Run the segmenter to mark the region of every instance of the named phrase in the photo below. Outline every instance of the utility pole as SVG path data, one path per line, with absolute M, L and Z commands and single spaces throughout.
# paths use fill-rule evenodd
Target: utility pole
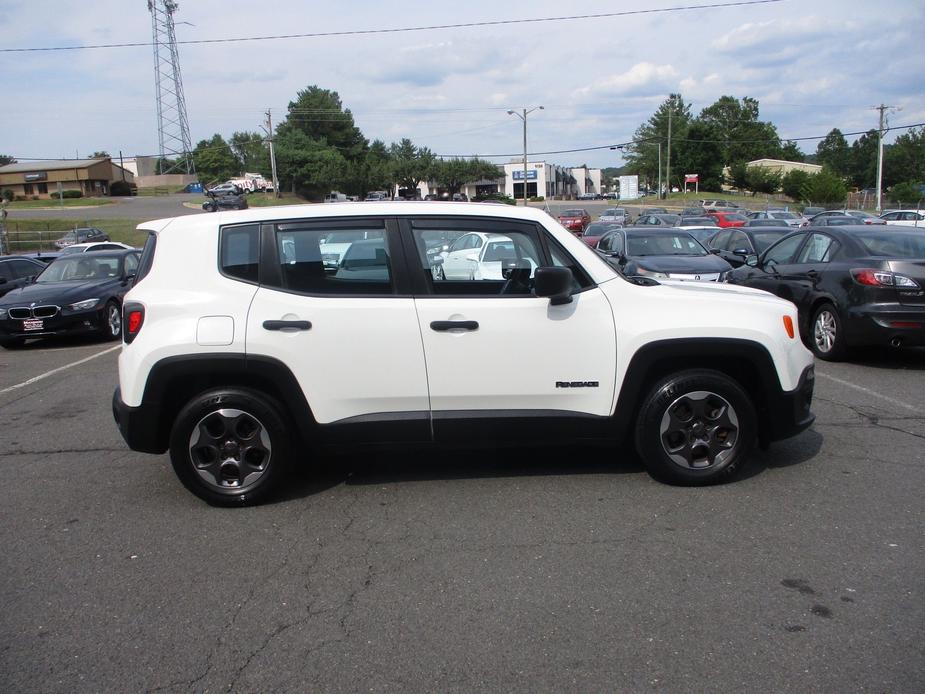
M 262 126 L 267 134 L 268 138 L 270 154 L 273 185 L 274 189 L 274 197 L 279 199 L 279 189 L 274 144 L 274 138 L 271 113 L 271 108 L 266 111 L 267 120 L 265 126 Z
M 665 198 L 667 198 L 667 193 L 670 193 L 671 188 L 670 177 L 671 136 L 672 128 L 672 116 L 674 101 L 674 95 L 671 95 L 669 101 L 668 124 L 667 146 L 665 180 L 665 184 L 667 189 Z
M 883 158 L 883 137 L 885 129 L 886 119 L 886 110 L 894 107 L 881 104 L 880 106 L 872 108 L 879 111 L 878 146 L 877 186 L 876 210 L 879 214 L 882 210 L 882 180 Z
M 531 109 L 523 108 L 522 114 L 512 110 L 507 111 L 508 115 L 515 115 L 523 121 L 523 194 L 524 206 L 528 206 L 527 181 L 528 170 L 527 167 L 527 116 L 534 111 L 545 109 L 542 105 Z

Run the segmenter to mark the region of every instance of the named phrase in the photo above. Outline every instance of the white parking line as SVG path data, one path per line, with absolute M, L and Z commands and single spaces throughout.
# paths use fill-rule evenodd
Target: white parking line
M 820 376 L 828 379 L 841 385 L 855 389 L 865 393 L 879 398 L 883 400 L 918 413 L 922 413 L 922 408 L 917 407 L 891 397 L 883 395 L 873 390 L 839 378 L 816 371 L 816 376 Z
M 85 363 L 89 361 L 119 349 L 123 346 L 119 344 L 103 351 L 69 364 L 54 369 L 27 380 L 23 382 L 0 390 L 0 395 L 22 388 L 60 372 L 65 370 Z

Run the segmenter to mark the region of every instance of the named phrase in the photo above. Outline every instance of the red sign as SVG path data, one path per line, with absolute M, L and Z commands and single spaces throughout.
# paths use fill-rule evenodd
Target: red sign
M 699 183 L 699 174 L 685 174 L 685 183 Z

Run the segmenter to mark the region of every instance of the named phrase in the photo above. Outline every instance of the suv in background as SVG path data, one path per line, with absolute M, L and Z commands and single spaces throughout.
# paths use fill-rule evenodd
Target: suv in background
M 289 469 L 311 457 L 307 452 L 367 443 L 422 447 L 512 443 L 631 442 L 653 475 L 671 483 L 693 485 L 723 481 L 746 464 L 752 447 L 797 434 L 812 423 L 813 358 L 794 331 L 798 314 L 793 304 L 761 291 L 713 283 L 678 285 L 651 277 L 624 277 L 542 210 L 496 205 L 394 203 L 380 213 L 363 204 L 296 206 L 159 220 L 139 225 L 149 233 L 135 282 L 124 303 L 124 334 L 113 413 L 123 436 L 133 450 L 169 454 L 177 476 L 191 492 L 216 505 L 243 505 L 265 499 L 284 482 Z M 342 245 L 335 257 L 325 258 L 334 241 Z

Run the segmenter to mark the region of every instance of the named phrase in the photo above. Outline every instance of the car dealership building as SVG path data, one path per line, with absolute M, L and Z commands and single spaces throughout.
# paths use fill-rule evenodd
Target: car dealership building
M 86 197 L 108 195 L 111 183 L 117 180 L 123 180 L 131 184 L 135 178 L 131 172 L 112 162 L 110 158 L 76 160 L 50 160 L 19 162 L 0 166 L 0 190 L 11 190 L 14 196 L 29 198 L 49 198 L 58 191 L 76 190 Z

